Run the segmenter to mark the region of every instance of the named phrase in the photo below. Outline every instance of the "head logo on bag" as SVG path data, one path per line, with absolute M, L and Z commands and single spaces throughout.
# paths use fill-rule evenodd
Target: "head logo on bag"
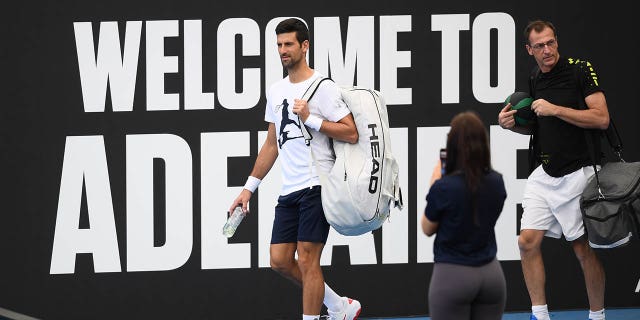
M 360 235 L 380 228 L 389 215 L 392 206 L 402 209 L 402 199 L 399 182 L 399 166 L 391 151 L 390 133 L 386 105 L 379 91 L 350 86 L 339 88 L 342 98 L 352 113 L 359 135 L 358 142 L 352 144 L 336 140 L 333 143 L 336 160 L 332 169 L 327 175 L 320 175 L 322 188 L 322 203 L 327 220 L 334 229 L 344 235 Z M 320 84 L 329 78 L 315 80 L 302 99 L 309 101 Z M 302 130 L 306 139 L 312 139 L 306 128 Z
M 369 187 L 368 189 L 371 194 L 376 193 L 378 186 L 378 182 L 379 178 L 377 174 L 379 173 L 379 157 L 380 157 L 378 136 L 376 135 L 375 130 L 377 126 L 376 124 L 369 124 L 367 128 L 370 128 L 372 132 L 369 138 L 370 139 L 372 163 L 372 169 L 369 183 Z

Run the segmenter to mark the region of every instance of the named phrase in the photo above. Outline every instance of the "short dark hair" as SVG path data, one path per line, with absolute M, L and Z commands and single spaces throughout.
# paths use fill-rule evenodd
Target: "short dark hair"
M 277 35 L 284 33 L 296 32 L 296 38 L 301 45 L 305 40 L 310 40 L 309 31 L 305 23 L 300 20 L 296 18 L 289 18 L 280 22 L 276 27 L 275 31 Z
M 529 23 L 524 30 L 524 34 L 525 44 L 530 44 L 529 41 L 529 37 L 530 33 L 534 30 L 539 33 L 540 32 L 546 28 L 550 28 L 553 32 L 554 33 L 554 37 L 557 38 L 557 34 L 555 26 L 550 22 L 549 21 L 539 20 L 535 20 L 530 22 Z

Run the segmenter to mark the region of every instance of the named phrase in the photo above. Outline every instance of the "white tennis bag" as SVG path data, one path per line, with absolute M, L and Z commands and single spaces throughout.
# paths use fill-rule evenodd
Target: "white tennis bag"
M 322 202 L 326 219 L 333 228 L 341 234 L 349 236 L 360 235 L 378 229 L 388 217 L 392 205 L 401 211 L 403 205 L 399 181 L 399 167 L 391 152 L 391 145 L 387 111 L 386 105 L 380 93 L 374 90 L 356 87 L 339 87 L 344 101 L 353 115 L 359 136 L 358 142 L 354 144 L 333 140 L 333 144 L 336 160 L 332 169 L 327 176 L 320 173 Z M 322 81 L 331 79 L 321 78 L 314 81 L 302 99 L 309 101 Z M 309 143 L 312 138 L 306 127 L 302 125 L 304 138 Z

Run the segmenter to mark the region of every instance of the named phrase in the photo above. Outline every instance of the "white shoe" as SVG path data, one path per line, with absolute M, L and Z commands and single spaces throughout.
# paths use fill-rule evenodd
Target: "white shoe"
M 361 306 L 360 301 L 345 297 L 342 297 L 343 307 L 341 311 L 336 311 L 328 310 L 330 320 L 356 320 L 361 312 Z

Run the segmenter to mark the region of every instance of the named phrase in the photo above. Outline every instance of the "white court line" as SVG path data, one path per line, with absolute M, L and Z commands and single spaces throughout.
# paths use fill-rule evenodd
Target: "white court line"
M 9 310 L 0 307 L 0 316 L 3 317 L 14 320 L 39 320 L 39 319 L 28 316 Z

